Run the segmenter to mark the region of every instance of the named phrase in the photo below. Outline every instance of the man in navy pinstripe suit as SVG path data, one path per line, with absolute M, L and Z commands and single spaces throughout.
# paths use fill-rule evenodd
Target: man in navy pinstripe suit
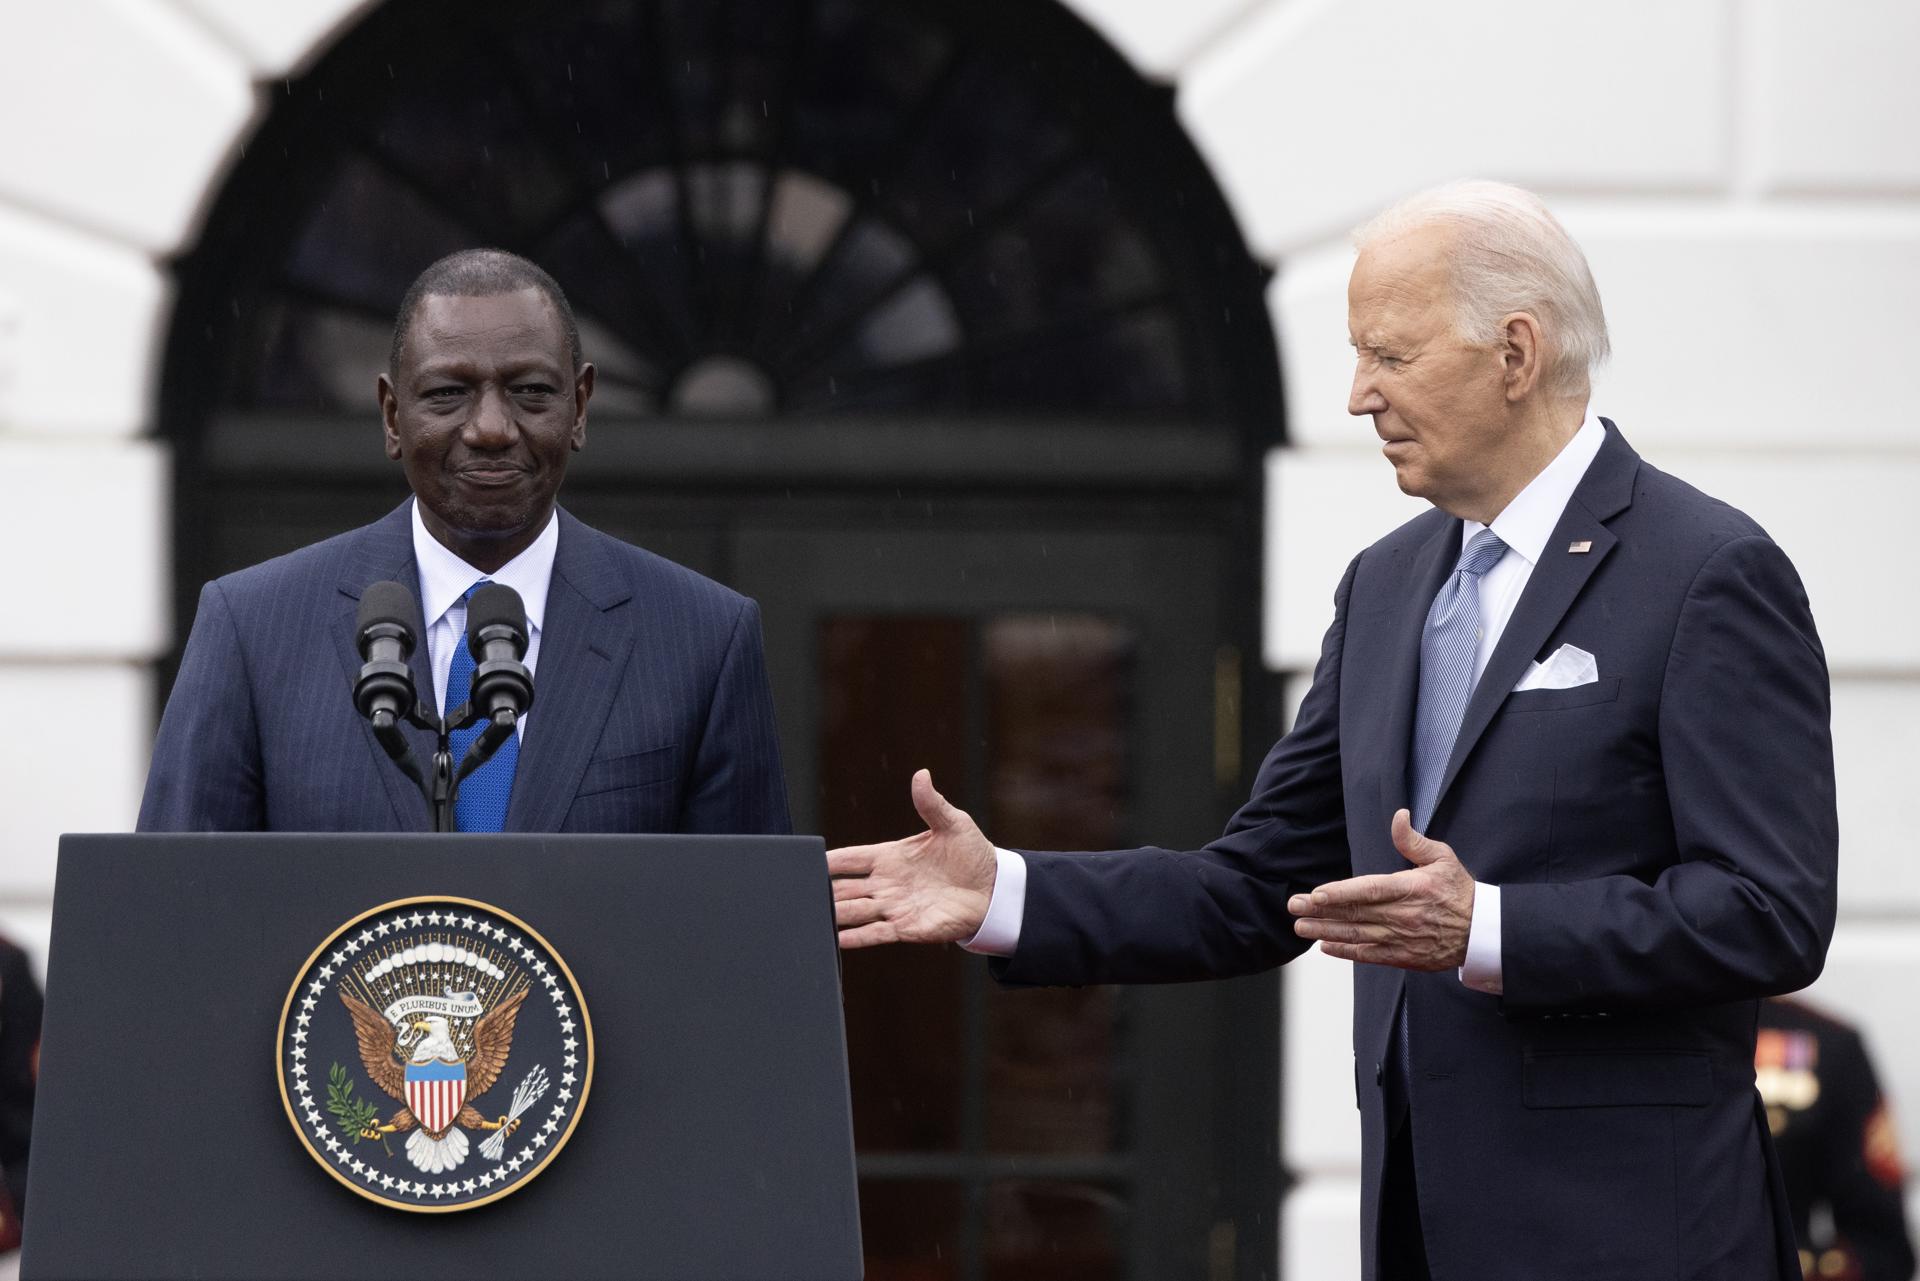
M 160 728 L 138 824 L 141 831 L 271 830 L 322 831 L 430 830 L 432 817 L 419 791 L 382 752 L 349 695 L 361 662 L 353 636 L 359 597 L 370 583 L 393 579 L 419 590 L 428 635 L 411 657 L 416 688 L 443 701 L 454 647 L 462 642 L 466 591 L 482 579 L 514 586 L 526 604 L 537 699 L 525 718 L 504 826 L 507 831 L 786 833 L 789 819 L 755 603 L 697 574 L 582 525 L 555 504 L 570 454 L 582 448 L 595 369 L 582 359 L 572 311 L 557 284 L 535 264 L 497 250 L 468 250 L 435 263 L 413 284 L 400 308 L 389 371 L 377 380 L 388 455 L 403 467 L 415 496 L 381 521 L 207 584 Z M 431 758 L 432 736 L 410 728 L 417 759 Z

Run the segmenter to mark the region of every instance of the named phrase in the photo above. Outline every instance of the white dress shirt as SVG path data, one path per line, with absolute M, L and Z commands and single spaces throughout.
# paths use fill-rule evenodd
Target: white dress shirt
M 433 537 L 424 525 L 416 498 L 411 507 L 413 539 L 436 705 L 443 718 L 449 710 L 445 704 L 446 686 L 456 645 L 464 644 L 468 609 L 464 594 L 482 578 L 511 588 L 520 595 L 527 615 L 529 642 L 523 662 L 531 675 L 536 669 L 546 602 L 558 543 L 557 510 L 531 545 L 497 571 L 489 574 L 472 567 Z M 517 730 L 523 739 L 530 710 L 518 718 Z
M 1476 657 L 1475 680 L 1484 670 L 1568 502 L 1604 442 L 1605 429 L 1590 411 L 1576 434 L 1554 459 L 1507 505 L 1490 526 L 1508 550 L 1482 577 L 1478 594 L 1482 636 Z M 963 947 L 977 953 L 1006 956 L 1016 951 L 1024 916 L 1027 867 L 1021 855 L 996 847 L 996 880 L 982 927 Z M 1500 889 L 1477 881 L 1466 961 L 1459 971 L 1463 984 L 1496 995 L 1502 991 Z M 1488 525 L 1463 520 L 1461 546 Z

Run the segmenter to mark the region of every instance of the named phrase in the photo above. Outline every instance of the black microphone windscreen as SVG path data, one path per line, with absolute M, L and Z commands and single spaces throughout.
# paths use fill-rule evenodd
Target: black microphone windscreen
M 487 583 L 478 588 L 469 599 L 467 630 L 469 648 L 478 657 L 481 649 L 479 635 L 483 628 L 503 625 L 510 628 L 516 639 L 516 651 L 523 654 L 527 644 L 528 627 L 522 599 L 514 589 L 497 583 Z
M 409 656 L 423 629 L 419 620 L 419 609 L 412 593 L 402 584 L 391 580 L 372 583 L 362 594 L 357 616 L 356 635 L 364 652 L 367 630 L 378 623 L 396 625 L 404 630 L 403 648 Z

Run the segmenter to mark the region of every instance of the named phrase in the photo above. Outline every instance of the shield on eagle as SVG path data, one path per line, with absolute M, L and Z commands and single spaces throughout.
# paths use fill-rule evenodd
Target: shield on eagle
M 427 1063 L 408 1063 L 405 1068 L 405 1100 L 424 1129 L 434 1138 L 439 1138 L 454 1124 L 464 1103 L 467 1080 L 466 1063 L 458 1061 L 435 1060 Z

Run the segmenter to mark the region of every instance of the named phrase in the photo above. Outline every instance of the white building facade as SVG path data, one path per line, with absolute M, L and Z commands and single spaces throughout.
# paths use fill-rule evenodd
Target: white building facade
M 1920 965 L 1920 867 L 1902 834 L 1920 763 L 1920 614 L 1903 513 L 1920 483 L 1920 405 L 1910 392 L 1920 320 L 1905 291 L 1920 286 L 1920 7 L 1907 0 L 1636 0 L 1505 3 L 1491 0 L 1070 0 L 1146 76 L 1175 86 L 1179 113 L 1261 258 L 1278 270 L 1269 300 L 1281 353 L 1290 442 L 1267 459 L 1264 658 L 1301 692 L 1347 558 L 1418 507 L 1397 493 L 1366 425 L 1347 418 L 1346 229 L 1405 191 L 1457 176 L 1500 177 L 1541 191 L 1588 252 L 1611 320 L 1615 354 L 1593 400 L 1649 459 L 1752 513 L 1802 570 L 1832 667 L 1842 826 L 1841 918 L 1827 972 L 1810 995 L 1862 1021 L 1879 1056 L 1909 1155 L 1920 1153 L 1920 1024 L 1907 1017 Z M 169 454 L 153 439 L 160 355 L 171 321 L 169 258 L 184 250 L 276 90 L 370 6 L 362 0 L 74 0 L 0 11 L 9 71 L 0 81 L 0 468 L 9 484 L 3 525 L 22 613 L 0 635 L 0 692 L 15 728 L 0 748 L 0 928 L 44 952 L 59 832 L 131 827 L 151 745 L 156 663 L 172 641 Z M 1346 966 L 1312 956 L 1290 968 L 1285 983 L 1284 1154 L 1299 1181 L 1283 1212 L 1283 1275 L 1312 1278 L 1357 1275 L 1358 1126 L 1351 1095 Z

